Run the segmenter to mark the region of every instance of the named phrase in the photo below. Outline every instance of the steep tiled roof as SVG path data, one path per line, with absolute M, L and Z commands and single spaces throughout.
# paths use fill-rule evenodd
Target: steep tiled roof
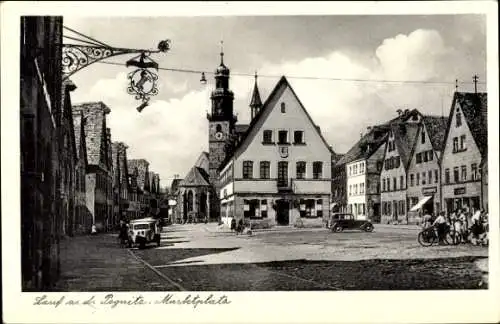
M 372 127 L 341 159 L 337 161 L 336 166 L 341 166 L 356 160 L 363 158 L 367 158 L 375 152 L 385 140 L 390 129 L 391 125 L 400 123 L 413 116 L 420 114 L 416 108 L 411 110 L 407 109 L 396 117 L 384 123 Z M 370 150 L 367 151 L 362 148 L 367 146 Z M 369 147 L 365 144 L 370 144 Z
M 188 173 L 184 179 L 179 183 L 179 187 L 198 186 L 210 186 L 209 181 L 209 176 L 204 169 L 197 167 L 193 167 Z
M 106 141 L 105 116 L 111 111 L 104 103 L 100 102 L 92 102 L 72 106 L 74 112 L 82 111 L 86 121 L 84 127 L 88 163 L 94 165 L 99 165 L 100 162 L 106 162 L 104 161 L 100 161 L 101 149 L 101 145 L 103 141 Z
M 388 133 L 389 128 L 384 126 L 377 126 L 373 128 L 366 134 L 345 154 L 342 157 L 336 164 L 338 166 L 346 164 L 359 159 L 364 159 L 368 158 L 384 143 Z
M 236 124 L 235 127 L 235 133 L 239 134 L 244 133 L 248 130 L 249 126 L 248 124 Z
M 487 126 L 487 93 L 475 93 L 455 92 L 455 100 L 459 103 L 466 121 L 471 131 L 473 137 L 482 155 L 484 154 L 487 148 L 487 141 L 488 137 Z
M 391 125 L 391 129 L 395 136 L 395 143 L 402 162 L 405 167 L 407 166 L 411 157 L 411 152 L 418 130 L 418 124 L 395 123 Z
M 442 151 L 445 141 L 446 130 L 448 118 L 439 116 L 431 116 L 427 115 L 423 117 L 423 122 L 424 124 L 434 150 L 438 151 Z
M 282 76 L 274 88 L 271 92 L 261 108 L 256 115 L 251 121 L 249 125 L 247 130 L 241 135 L 241 138 L 233 151 L 232 149 L 233 154 L 228 154 L 224 160 L 220 165 L 219 169 L 222 170 L 233 157 L 235 152 L 238 152 L 239 148 L 241 147 L 248 137 L 252 130 L 263 116 L 265 116 L 266 111 L 270 109 L 276 102 L 286 89 L 288 87 L 297 100 L 300 106 L 303 110 L 309 121 L 314 124 L 309 114 L 291 86 L 285 76 Z M 332 150 L 328 144 L 319 130 L 315 127 L 317 131 L 320 138 L 329 150 Z

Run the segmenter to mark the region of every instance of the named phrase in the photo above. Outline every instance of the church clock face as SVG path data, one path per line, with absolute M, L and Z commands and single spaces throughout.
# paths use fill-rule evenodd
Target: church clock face
M 216 140 L 222 140 L 223 138 L 224 137 L 222 132 L 216 132 L 214 137 L 215 137 Z

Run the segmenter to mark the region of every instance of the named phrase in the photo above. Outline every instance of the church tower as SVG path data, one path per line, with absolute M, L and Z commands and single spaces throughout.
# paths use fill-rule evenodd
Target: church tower
M 236 118 L 233 113 L 233 106 L 234 94 L 229 88 L 229 78 L 230 72 L 229 68 L 225 66 L 223 60 L 224 54 L 221 49 L 220 58 L 220 64 L 215 73 L 215 88 L 212 92 L 211 97 L 211 113 L 207 115 L 209 126 L 209 174 L 210 182 L 218 194 L 218 187 L 217 183 L 218 173 L 218 169 L 228 153 L 226 148 L 232 141 L 234 126 L 236 122 Z

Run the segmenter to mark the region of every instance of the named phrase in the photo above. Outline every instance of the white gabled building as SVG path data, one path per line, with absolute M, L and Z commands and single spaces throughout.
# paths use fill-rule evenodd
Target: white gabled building
M 286 79 L 282 77 L 263 105 L 256 113 L 252 112 L 253 118 L 248 129 L 241 138 L 232 155 L 225 159 L 219 170 L 221 217 L 224 223 L 229 224 L 233 218 L 237 221 L 243 219 L 250 222 L 252 226 L 297 225 L 301 223 L 306 226 L 323 226 L 324 222 L 329 216 L 329 211 L 331 192 L 331 159 L 332 151 Z M 254 97 L 258 96 L 257 84 L 255 85 Z
M 409 208 L 408 217 L 408 223 L 420 223 L 422 214 L 425 212 L 436 215 L 442 210 L 441 201 L 441 174 L 440 170 L 441 154 L 444 143 L 444 139 L 447 123 L 447 118 L 436 116 L 422 116 L 422 121 L 419 126 L 416 140 L 413 147 L 407 172 L 407 204 Z
M 486 207 L 484 203 L 484 186 L 481 179 L 483 173 L 481 166 L 487 155 L 488 142 L 487 121 L 487 93 L 475 93 L 455 92 L 446 130 L 444 147 L 442 155 L 441 171 L 442 183 L 442 205 L 445 211 L 449 213 L 458 208 L 467 207 L 472 210 Z

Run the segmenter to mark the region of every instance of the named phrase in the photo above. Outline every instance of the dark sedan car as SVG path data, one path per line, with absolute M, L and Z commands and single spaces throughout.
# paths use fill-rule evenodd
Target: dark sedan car
M 366 232 L 372 232 L 374 228 L 372 223 L 368 220 L 359 220 L 355 219 L 354 215 L 347 213 L 333 213 L 328 223 L 328 228 L 333 232 L 341 232 L 345 229 L 357 229 L 362 230 Z

